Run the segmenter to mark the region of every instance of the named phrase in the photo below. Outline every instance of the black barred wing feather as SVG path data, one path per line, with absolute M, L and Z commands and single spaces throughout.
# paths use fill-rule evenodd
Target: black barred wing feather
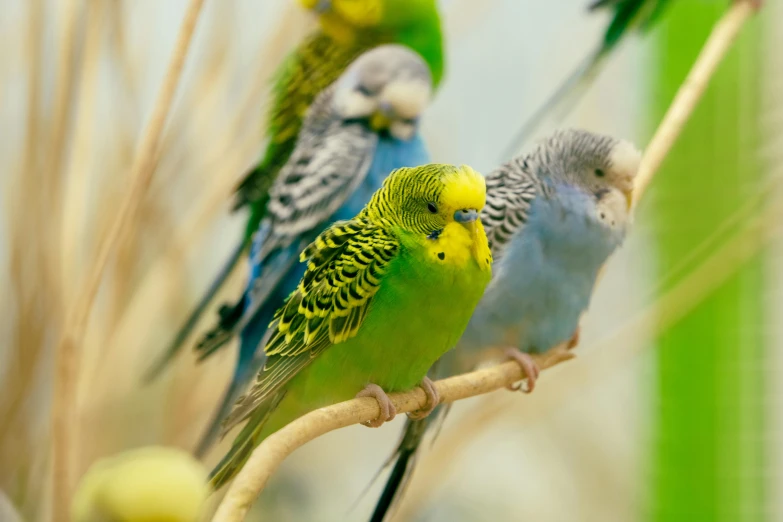
M 372 163 L 378 139 L 377 135 L 362 122 L 346 121 L 334 112 L 332 103 L 333 91 L 332 86 L 318 96 L 309 112 L 294 152 L 271 188 L 266 216 L 255 236 L 251 262 L 264 276 L 255 278 L 249 292 L 242 319 L 232 330 L 234 334 L 242 330 L 255 316 L 258 309 L 265 304 L 270 293 L 295 262 L 300 250 L 309 243 L 365 179 Z
M 265 347 L 267 361 L 248 394 L 242 397 L 226 420 L 224 429 L 228 430 L 248 417 L 260 403 L 275 395 L 291 378 L 328 347 L 354 337 L 365 319 L 371 303 L 392 260 L 398 252 L 399 244 L 395 236 L 384 229 L 358 218 L 353 220 L 336 223 L 317 238 L 302 254 L 303 261 L 308 260 L 306 272 L 296 291 L 292 293 L 284 306 L 278 310 L 270 327 L 271 335 Z
M 376 134 L 362 122 L 345 121 L 332 111 L 332 88 L 318 96 L 309 114 L 296 148 L 271 189 L 267 213 L 269 233 L 260 252 L 262 257 L 275 249 L 286 246 L 303 234 L 325 223 L 338 210 L 365 178 L 373 159 L 378 138 Z
M 501 256 L 512 235 L 523 227 L 527 220 L 529 209 L 540 189 L 540 185 L 536 180 L 535 176 L 531 174 L 526 161 L 523 157 L 518 157 L 500 167 L 486 176 L 487 198 L 486 204 L 481 213 L 481 218 L 490 246 L 494 260 L 497 261 Z
M 262 200 L 274 181 L 277 174 L 287 162 L 297 142 L 300 138 L 316 96 L 330 86 L 364 48 L 356 45 L 349 46 L 336 44 L 333 39 L 319 31 L 302 45 L 282 65 L 275 83 L 269 119 L 269 133 L 270 141 L 263 159 L 257 167 L 247 174 L 238 187 L 235 208 L 248 203 Z

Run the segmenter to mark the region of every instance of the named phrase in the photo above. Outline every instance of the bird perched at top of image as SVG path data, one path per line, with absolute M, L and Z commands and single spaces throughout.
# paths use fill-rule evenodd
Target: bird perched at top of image
M 265 133 L 268 139 L 266 149 L 256 167 L 248 172 L 237 188 L 234 209 L 249 207 L 249 216 L 243 237 L 160 358 L 147 372 L 145 380 L 149 381 L 157 377 L 180 350 L 203 314 L 247 250 L 267 208 L 268 190 L 293 151 L 307 110 L 320 92 L 335 81 L 352 61 L 365 51 L 382 44 L 393 43 L 404 45 L 419 54 L 429 66 L 435 88 L 440 84 L 444 68 L 443 36 L 436 0 L 298 0 L 302 5 L 318 14 L 320 27 L 295 49 L 280 66 L 276 74 L 272 90 L 272 100 L 265 124 Z
M 433 376 L 438 378 L 470 371 L 489 348 L 499 348 L 522 365 L 528 381 L 527 391 L 532 391 L 539 370 L 529 353 L 538 354 L 570 340 L 572 346 L 577 343 L 579 318 L 588 307 L 599 270 L 624 240 L 631 220 L 630 206 L 633 187 L 641 155 L 629 142 L 580 130 L 557 131 L 541 142 L 532 153 L 516 158 L 487 175 L 487 203 L 481 215 L 494 257 L 493 278 L 455 349 L 438 361 Z M 372 518 L 372 522 L 380 522 L 399 496 L 414 467 L 416 454 L 431 418 L 408 421 L 396 453 L 396 461 Z
M 209 493 L 206 469 L 189 454 L 179 449 L 163 447 L 144 447 L 131 450 L 102 460 L 94 464 L 80 480 L 72 503 L 71 519 L 76 522 L 198 522 L 202 513 L 202 506 Z
M 591 12 L 606 10 L 611 12 L 611 17 L 595 50 L 584 60 L 528 119 L 503 151 L 502 160 L 515 154 L 522 144 L 526 143 L 543 122 L 550 116 L 555 124 L 564 117 L 573 108 L 602 69 L 607 59 L 630 32 L 635 31 L 643 33 L 653 27 L 670 4 L 672 0 L 593 0 L 587 8 Z M 730 0 L 730 3 L 749 2 L 756 10 L 761 7 L 763 0 Z
M 529 140 L 535 130 L 543 123 L 546 118 L 551 116 L 555 124 L 573 108 L 602 69 L 607 59 L 629 33 L 635 30 L 644 32 L 654 25 L 669 4 L 671 0 L 593 0 L 588 7 L 590 13 L 608 9 L 612 14 L 597 48 L 579 65 L 541 106 L 530 116 L 503 151 L 503 159 L 515 154 L 521 146 Z
M 426 148 L 418 132 L 418 122 L 430 99 L 432 84 L 428 67 L 418 55 L 403 46 L 392 44 L 374 48 L 360 56 L 335 83 L 320 94 L 309 111 L 294 152 L 270 191 L 269 210 L 254 238 L 250 261 L 251 269 L 245 292 L 234 306 L 225 309 L 219 322 L 195 348 L 202 359 L 217 351 L 236 335 L 242 335 L 232 380 L 214 417 L 197 448 L 196 455 L 203 455 L 217 438 L 221 421 L 259 368 L 260 362 L 255 356 L 275 312 L 296 288 L 304 272 L 304 265 L 297 263 L 298 257 L 307 245 L 333 221 L 351 218 L 361 211 L 392 169 L 422 165 L 429 162 Z
M 245 462 L 252 451 L 266 436 L 298 417 L 317 408 L 362 395 L 377 398 L 382 415 L 370 426 L 379 426 L 397 413 L 386 393 L 409 390 L 421 383 L 428 398 L 428 407 L 413 417 L 426 416 L 438 402 L 437 391 L 425 377 L 432 364 L 458 341 L 491 276 L 491 255 L 479 214 L 485 203 L 485 179 L 468 166 L 432 164 L 393 171 L 363 210 L 355 218 L 333 224 L 305 249 L 301 257 L 307 264 L 306 271 L 295 292 L 276 313 L 265 348 L 266 362 L 248 393 L 240 399 L 223 426 L 228 430 L 248 420 L 225 457 L 212 472 L 212 483 L 216 490 L 232 478 Z

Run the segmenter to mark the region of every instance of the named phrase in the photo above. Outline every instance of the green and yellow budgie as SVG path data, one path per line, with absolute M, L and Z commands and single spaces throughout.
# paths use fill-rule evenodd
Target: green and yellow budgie
M 383 414 L 372 426 L 377 426 L 394 417 L 394 409 L 385 392 L 407 391 L 421 383 L 428 396 L 428 408 L 413 417 L 426 416 L 438 402 L 437 394 L 425 374 L 435 361 L 456 344 L 491 277 L 491 252 L 479 217 L 486 195 L 484 178 L 469 167 L 434 164 L 394 170 L 360 213 L 352 220 L 337 222 L 325 231 L 302 253 L 301 260 L 307 262 L 306 272 L 298 286 L 274 317 L 265 347 L 266 362 L 249 392 L 240 399 L 225 424 L 226 431 L 247 420 L 228 453 L 212 473 L 212 485 L 217 489 L 231 479 L 264 437 L 311 410 L 358 396 L 375 396 Z
M 209 493 L 206 469 L 189 454 L 179 449 L 163 447 L 143 447 L 101 460 L 92 466 L 80 481 L 72 503 L 71 518 L 74 522 L 198 522 L 202 513 L 202 506 Z
M 436 0 L 298 0 L 303 6 L 319 14 L 319 29 L 303 41 L 280 67 L 276 74 L 265 130 L 268 140 L 266 150 L 257 166 L 247 174 L 237 189 L 234 208 L 249 207 L 250 213 L 243 238 L 187 319 L 167 349 L 146 375 L 148 381 L 160 373 L 180 350 L 212 300 L 247 250 L 252 238 L 266 212 L 269 188 L 292 153 L 307 110 L 320 92 L 337 80 L 351 62 L 366 50 L 387 43 L 398 43 L 408 47 L 419 54 L 430 68 L 433 86 L 437 87 L 443 75 L 444 65 L 443 39 L 439 14 Z M 230 312 L 227 306 L 220 310 L 222 315 Z

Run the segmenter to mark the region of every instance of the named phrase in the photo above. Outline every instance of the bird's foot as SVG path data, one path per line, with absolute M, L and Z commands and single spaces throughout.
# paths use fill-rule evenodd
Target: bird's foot
M 378 418 L 371 421 L 367 421 L 363 423 L 367 427 L 378 428 L 386 422 L 393 420 L 396 415 L 396 409 L 389 397 L 380 386 L 371 383 L 366 385 L 364 389 L 357 394 L 355 398 L 368 397 L 374 397 L 378 403 L 380 410 L 380 414 Z
M 422 380 L 421 386 L 427 398 L 427 402 L 425 408 L 407 413 L 408 417 L 412 420 L 419 420 L 428 416 L 436 407 L 440 401 L 439 393 L 435 387 L 433 382 L 430 378 L 426 377 Z
M 531 393 L 535 386 L 535 384 L 540 372 L 539 367 L 532 357 L 528 354 L 522 352 L 515 348 L 508 348 L 503 351 L 509 358 L 517 362 L 521 367 L 526 378 L 526 384 L 523 388 L 522 382 L 508 385 L 507 388 L 512 391 L 516 391 L 521 390 L 526 393 Z

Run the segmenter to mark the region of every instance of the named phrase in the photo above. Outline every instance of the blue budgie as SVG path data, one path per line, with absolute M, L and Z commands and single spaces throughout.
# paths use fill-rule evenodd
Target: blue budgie
M 520 363 L 527 378 L 527 390 L 532 392 L 539 370 L 529 354 L 539 354 L 571 339 L 571 347 L 577 343 L 579 318 L 588 306 L 599 269 L 622 243 L 630 223 L 630 207 L 633 185 L 640 158 L 639 152 L 628 142 L 580 130 L 558 131 L 543 142 L 530 154 L 515 159 L 487 175 L 487 203 L 481 215 L 493 254 L 493 278 L 455 350 L 449 352 L 434 366 L 431 376 L 441 377 L 469 371 L 487 350 L 500 349 Z M 396 462 L 372 518 L 374 522 L 382 521 L 413 469 L 416 453 L 432 415 L 429 419 L 408 420 L 403 437 L 396 451 Z
M 247 383 L 257 372 L 263 358 L 264 336 L 275 312 L 295 288 L 304 274 L 305 264 L 299 264 L 299 254 L 333 221 L 353 218 L 364 206 L 390 172 L 401 167 L 418 166 L 428 162 L 428 154 L 418 131 L 418 120 L 431 98 L 432 80 L 429 68 L 419 55 L 401 45 L 384 45 L 362 54 L 334 84 L 319 95 L 307 115 L 294 152 L 272 187 L 266 216 L 255 235 L 250 256 L 251 273 L 246 290 L 237 304 L 222 309 L 219 324 L 209 332 L 196 348 L 203 360 L 236 335 L 240 335 L 240 349 L 231 383 L 215 416 L 197 449 L 197 455 L 203 455 L 218 435 L 220 424 Z

